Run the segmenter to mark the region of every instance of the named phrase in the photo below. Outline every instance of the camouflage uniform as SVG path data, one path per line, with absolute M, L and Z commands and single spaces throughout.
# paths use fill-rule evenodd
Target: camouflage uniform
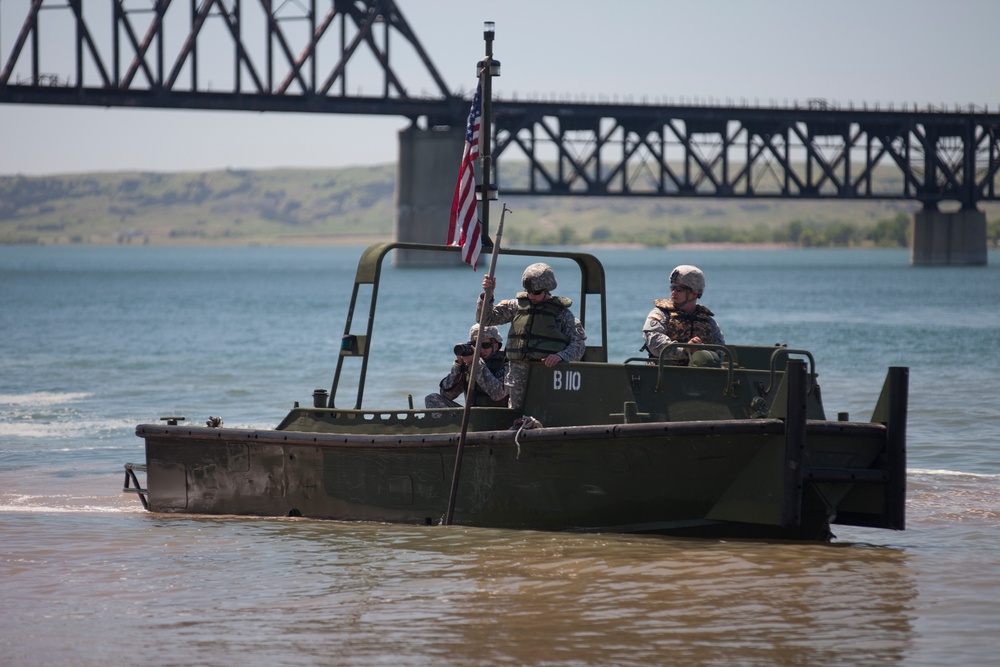
M 578 361 L 583 357 L 585 350 L 586 333 L 583 326 L 568 307 L 572 301 L 549 295 L 545 301 L 561 299 L 565 307 L 560 308 L 555 314 L 555 322 L 560 332 L 568 338 L 565 348 L 555 353 L 565 361 Z M 524 397 L 523 393 L 529 370 L 530 360 L 510 360 L 505 382 L 510 394 L 509 406 L 519 410 L 523 405 Z M 521 292 L 514 299 L 502 301 L 494 306 L 492 302 L 488 304 L 485 319 L 486 324 L 496 324 L 513 323 L 516 317 L 525 313 L 520 302 L 527 299 L 527 293 Z M 477 320 L 483 309 L 483 295 L 480 295 L 477 307 Z
M 508 391 L 504 381 L 510 363 L 502 350 L 497 350 L 486 359 L 481 360 L 475 388 L 476 398 L 472 405 L 485 405 L 506 406 Z M 465 363 L 456 360 L 447 376 L 438 383 L 441 391 L 425 396 L 425 408 L 462 407 L 454 399 L 466 391 L 469 379 L 469 369 Z
M 480 364 L 474 392 L 473 406 L 506 406 L 508 402 L 508 391 L 504 383 L 509 364 L 505 352 L 496 346 L 491 355 L 484 359 L 480 357 Z M 456 360 L 447 376 L 439 382 L 440 392 L 425 396 L 425 408 L 433 408 L 462 407 L 454 399 L 467 390 L 469 382 L 469 368 L 462 360 Z M 496 327 L 484 327 L 483 340 L 492 340 L 498 344 L 503 344 L 503 338 Z M 479 337 L 479 324 L 471 326 L 469 334 L 469 344 L 475 346 Z
M 696 304 L 691 312 L 686 311 L 687 304 L 691 303 L 691 294 L 696 299 L 700 299 L 704 293 L 706 283 L 704 274 L 698 267 L 691 265 L 679 265 L 672 270 L 669 279 L 672 293 L 677 288 L 685 287 L 689 297 L 677 306 L 669 299 L 654 300 L 654 308 L 647 317 L 643 330 L 644 345 L 641 349 L 647 350 L 651 358 L 659 358 L 666 347 L 672 343 L 688 343 L 694 338 L 699 338 L 702 344 L 725 345 L 725 340 L 721 330 L 715 321 L 713 312 L 701 304 Z M 718 365 L 724 355 L 708 350 L 693 351 L 689 348 L 678 347 L 666 352 L 666 359 L 672 360 L 675 365 Z
M 644 347 L 652 357 L 658 357 L 663 349 L 669 344 L 675 342 L 685 343 L 696 337 L 700 337 L 703 343 L 725 345 L 725 340 L 722 331 L 714 319 L 714 312 L 699 303 L 690 314 L 677 309 L 669 299 L 656 299 L 654 303 L 654 308 L 648 315 L 643 329 Z M 688 365 L 688 350 L 684 348 L 673 348 L 666 356 L 678 365 Z

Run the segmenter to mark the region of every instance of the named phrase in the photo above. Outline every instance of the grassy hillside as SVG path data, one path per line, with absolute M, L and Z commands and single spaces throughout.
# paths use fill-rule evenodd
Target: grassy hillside
M 199 173 L 102 173 L 40 177 L 0 177 L 0 243 L 197 243 L 304 242 L 317 238 L 390 237 L 394 212 L 394 166 L 333 170 L 218 171 Z
M 392 238 L 394 214 L 395 165 L 362 168 L 162 173 L 133 172 L 80 174 L 39 177 L 0 176 L 0 243 L 47 244 L 258 244 L 353 243 Z M 732 200 L 651 198 L 520 197 L 503 199 L 514 212 L 506 219 L 505 235 L 509 244 L 638 243 L 656 245 L 685 242 L 790 243 L 814 245 L 904 244 L 909 219 L 918 204 L 904 201 L 825 202 L 768 199 Z M 999 207 L 987 207 L 992 239 L 1000 238 Z

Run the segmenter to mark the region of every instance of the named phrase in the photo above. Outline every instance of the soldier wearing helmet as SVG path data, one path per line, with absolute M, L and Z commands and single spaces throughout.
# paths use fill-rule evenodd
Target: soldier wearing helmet
M 508 406 L 508 390 L 504 383 L 508 368 L 506 353 L 502 350 L 503 338 L 496 326 L 485 326 L 479 344 L 479 352 L 481 360 L 474 390 L 472 406 L 504 407 Z M 461 407 L 455 399 L 462 393 L 467 393 L 479 331 L 479 323 L 472 326 L 469 333 L 469 342 L 456 345 L 454 349 L 456 358 L 448 375 L 440 381 L 438 392 L 424 396 L 425 408 L 438 408 Z
M 657 358 L 663 353 L 677 365 L 717 365 L 720 359 L 718 352 L 681 347 L 665 349 L 672 343 L 713 344 L 721 345 L 725 343 L 723 333 L 714 319 L 714 312 L 697 302 L 703 295 L 705 288 L 704 273 L 697 267 L 690 265 L 679 265 L 670 274 L 671 299 L 658 299 L 654 301 L 654 307 L 647 317 L 643 330 L 644 347 L 651 357 Z
M 511 364 L 505 381 L 510 393 L 510 407 L 517 409 L 523 408 L 524 392 L 530 361 L 541 361 L 550 368 L 563 361 L 579 361 L 585 353 L 586 331 L 570 309 L 572 300 L 550 293 L 558 286 L 552 267 L 542 263 L 536 263 L 527 267 L 522 276 L 523 292 L 517 293 L 514 299 L 504 300 L 494 306 L 492 302 L 485 304 L 485 324 L 498 324 L 511 323 L 508 333 L 507 356 Z M 492 292 L 495 287 L 495 279 L 487 275 L 482 282 L 483 289 Z M 484 296 L 480 295 L 477 311 L 477 320 L 484 309 Z

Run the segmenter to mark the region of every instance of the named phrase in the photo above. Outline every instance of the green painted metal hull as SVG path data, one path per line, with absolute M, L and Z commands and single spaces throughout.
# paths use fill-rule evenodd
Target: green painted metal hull
M 594 531 L 823 540 L 830 536 L 830 523 L 843 514 L 862 518 L 851 523 L 901 528 L 902 517 L 891 516 L 901 480 L 894 480 L 886 466 L 890 432 L 886 424 L 805 420 L 799 467 L 789 485 L 789 419 L 777 417 L 573 425 L 516 431 L 495 429 L 514 420 L 512 410 L 476 407 L 466 439 L 453 523 L 486 527 L 564 531 Z M 440 524 L 447 504 L 458 444 L 461 410 L 375 412 L 296 407 L 275 431 L 155 425 L 139 425 L 136 433 L 145 439 L 149 509 L 157 512 L 314 517 L 327 519 Z M 590 379 L 586 363 L 578 365 L 586 382 L 603 379 L 609 365 L 595 365 Z M 717 386 L 724 372 L 701 373 Z M 633 370 L 640 375 L 654 370 L 644 365 Z M 693 378 L 686 368 L 673 373 Z
M 811 353 L 780 346 L 688 346 L 715 349 L 726 361 L 718 368 L 675 366 L 662 359 L 632 359 L 609 364 L 606 344 L 588 348 L 582 362 L 530 366 L 523 411 L 494 408 L 407 410 L 362 408 L 367 364 L 372 347 L 379 278 L 383 259 L 395 248 L 456 252 L 457 248 L 396 243 L 372 245 L 361 257 L 332 388 L 314 395 L 315 408 L 294 408 L 272 431 L 141 424 L 136 433 L 146 441 L 146 489 L 137 489 L 150 510 L 158 512 L 312 517 L 341 520 L 438 524 L 453 509 L 452 523 L 485 527 L 569 531 L 602 531 L 823 540 L 829 538 L 831 522 L 902 530 L 905 523 L 905 443 L 908 370 L 891 368 L 869 424 L 827 420 Z M 585 324 L 588 299 L 599 302 L 598 340 L 608 339 L 603 266 L 586 253 L 554 252 L 544 255 L 573 259 L 581 271 L 581 293 L 574 306 Z M 342 368 L 360 361 L 360 378 L 353 408 L 336 407 Z M 353 314 L 365 312 L 358 295 L 371 286 L 365 329 L 354 330 Z M 521 414 L 533 416 L 543 427 L 517 432 L 508 429 Z M 137 491 L 136 466 L 127 463 L 126 489 Z M 517 250 L 500 250 L 513 255 L 541 255 Z

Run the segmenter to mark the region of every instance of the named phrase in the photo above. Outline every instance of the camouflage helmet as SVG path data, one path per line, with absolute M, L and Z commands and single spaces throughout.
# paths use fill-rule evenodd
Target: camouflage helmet
M 484 339 L 488 338 L 502 344 L 503 340 L 502 336 L 496 326 L 486 326 L 483 331 Z M 473 342 L 477 340 L 477 335 L 479 331 L 479 323 L 472 325 L 469 334 L 469 340 Z
M 673 269 L 669 279 L 671 284 L 678 284 L 686 286 L 692 290 L 698 298 L 702 297 L 705 287 L 705 280 L 703 272 L 697 267 L 690 265 L 680 265 Z
M 544 263 L 534 263 L 526 268 L 522 276 L 522 284 L 525 289 L 529 291 L 545 290 L 550 292 L 557 287 L 556 279 L 553 271 L 551 267 Z

